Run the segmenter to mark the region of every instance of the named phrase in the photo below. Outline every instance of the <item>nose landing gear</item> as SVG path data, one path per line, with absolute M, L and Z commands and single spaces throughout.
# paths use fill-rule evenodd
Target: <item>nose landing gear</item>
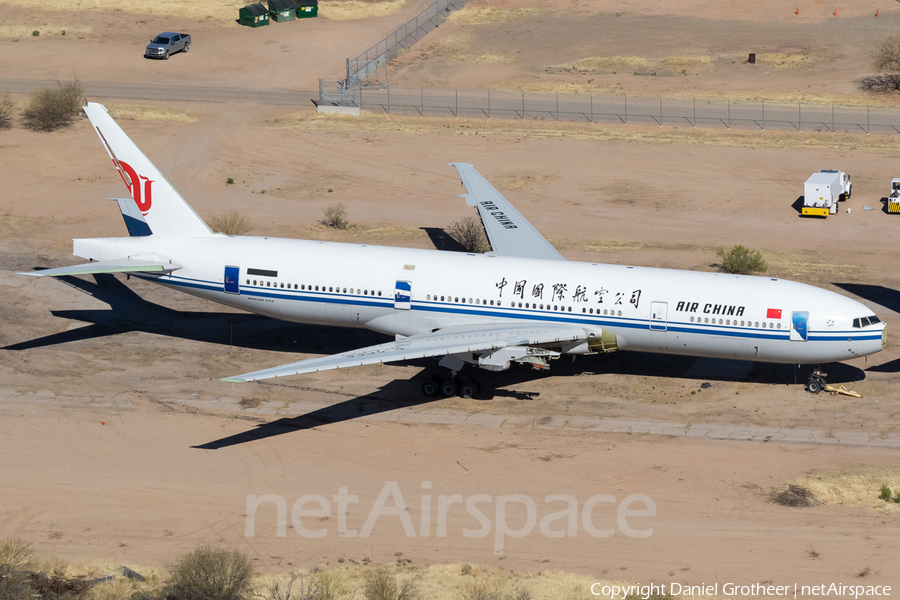
M 827 386 L 826 381 L 827 373 L 824 372 L 821 365 L 816 365 L 809 377 L 807 385 L 807 390 L 813 394 L 818 394 Z

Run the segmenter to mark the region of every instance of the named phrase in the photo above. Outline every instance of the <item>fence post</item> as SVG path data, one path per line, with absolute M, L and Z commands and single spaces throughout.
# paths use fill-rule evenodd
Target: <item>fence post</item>
M 764 99 L 762 102 L 762 130 L 765 131 L 765 108 Z
M 558 123 L 560 114 L 559 107 L 559 94 L 560 93 L 556 92 L 556 107 L 557 109 L 556 120 Z
M 346 58 L 346 82 L 345 84 L 349 89 L 350 85 L 350 67 L 349 58 Z
M 319 105 L 323 104 L 323 81 L 321 77 L 319 79 Z
M 388 86 L 387 91 L 387 113 L 389 114 L 391 113 L 390 96 L 390 89 Z
M 696 128 L 696 99 L 692 97 L 693 105 L 693 122 L 692 127 Z
M 420 112 L 423 117 L 424 115 L 424 89 L 421 85 L 420 87 L 421 101 L 421 110 Z
M 730 131 L 731 127 L 731 117 L 730 102 L 730 98 L 728 98 L 728 127 L 727 127 Z
M 590 121 L 593 125 L 594 122 L 593 109 L 593 101 L 592 92 L 590 95 L 590 103 L 591 117 Z
M 802 102 L 798 102 L 798 131 L 802 131 Z
M 523 89 L 522 94 L 522 120 L 525 121 L 525 93 Z
M 870 129 L 869 110 L 869 105 L 867 103 L 867 128 L 866 132 L 868 136 L 870 133 Z
M 662 128 L 663 118 L 663 103 L 661 95 L 659 98 L 660 102 L 660 118 L 659 123 Z
M 491 116 L 491 100 L 490 91 L 489 89 L 487 90 L 488 94 L 488 117 L 490 120 Z
M 832 103 L 832 132 L 834 135 L 835 131 L 835 124 L 834 107 L 834 103 Z
M 625 94 L 624 97 L 624 122 L 627 126 L 628 122 L 627 103 L 627 94 Z

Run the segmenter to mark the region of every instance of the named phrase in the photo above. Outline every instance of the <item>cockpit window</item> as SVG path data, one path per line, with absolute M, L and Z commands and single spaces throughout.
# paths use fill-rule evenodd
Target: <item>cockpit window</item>
M 858 318 L 853 320 L 853 328 L 862 328 L 866 327 L 870 325 L 875 325 L 881 322 L 879 318 L 873 315 L 866 317 Z

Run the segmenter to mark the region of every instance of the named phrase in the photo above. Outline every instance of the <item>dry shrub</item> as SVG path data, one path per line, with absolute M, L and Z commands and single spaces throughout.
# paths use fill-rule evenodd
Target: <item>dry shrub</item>
M 0 96 L 0 128 L 9 128 L 12 122 L 12 118 L 15 110 L 15 103 L 10 98 L 8 93 Z
M 879 43 L 872 52 L 872 67 L 875 72 L 880 73 L 900 73 L 900 36 L 892 36 Z
M 253 588 L 253 596 L 265 600 L 332 600 L 332 598 L 324 596 L 314 578 L 305 579 L 300 573 L 292 573 L 285 581 L 272 575 L 262 587 Z
M 11 570 L 16 571 L 25 568 L 30 562 L 34 555 L 31 543 L 20 538 L 8 538 L 0 541 L 0 565 L 6 565 Z
M 179 559 L 173 567 L 171 577 L 168 582 L 166 595 L 169 600 L 243 600 L 251 595 L 251 585 L 254 574 L 254 568 L 249 558 L 241 552 L 203 546 Z
M 23 111 L 23 115 L 27 127 L 37 131 L 51 131 L 67 126 L 79 112 L 84 102 L 83 88 L 78 80 L 68 83 L 57 83 L 57 87 L 43 88 L 34 92 Z
M 762 257 L 761 253 L 745 247 L 741 245 L 737 245 L 727 251 L 724 249 L 717 250 L 717 255 L 723 260 L 722 270 L 727 273 L 749 275 L 753 273 L 760 273 L 765 272 L 768 268 L 768 264 Z
M 803 507 L 814 506 L 819 504 L 815 499 L 811 491 L 804 487 L 793 484 L 788 484 L 783 489 L 774 491 L 771 497 L 772 502 L 783 506 L 796 507 Z
M 446 233 L 449 235 L 463 247 L 466 252 L 477 253 L 483 253 L 488 251 L 490 246 L 485 236 L 484 228 L 479 218 L 472 216 L 460 218 L 456 221 L 446 228 Z
M 363 592 L 366 600 L 417 600 L 421 597 L 418 589 L 414 581 L 408 579 L 398 584 L 396 576 L 386 569 L 380 569 L 368 575 Z
M 211 218 L 209 225 L 214 232 L 235 236 L 245 235 L 251 231 L 252 227 L 252 221 L 245 215 L 239 211 L 235 210 L 216 215 Z
M 346 206 L 342 203 L 335 203 L 323 208 L 323 217 L 321 223 L 327 227 L 336 229 L 345 230 L 349 228 L 348 213 Z

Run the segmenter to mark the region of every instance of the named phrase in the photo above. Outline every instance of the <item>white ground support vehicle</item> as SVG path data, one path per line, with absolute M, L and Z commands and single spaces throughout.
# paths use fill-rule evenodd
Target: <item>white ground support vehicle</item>
M 804 186 L 804 199 L 801 214 L 805 216 L 817 216 L 826 217 L 830 214 L 836 214 L 838 210 L 838 202 L 848 199 L 851 195 L 851 184 L 849 175 L 841 171 L 835 170 L 823 169 L 809 177 Z
M 891 190 L 888 199 L 888 212 L 893 214 L 900 213 L 900 178 L 893 178 L 891 184 Z

